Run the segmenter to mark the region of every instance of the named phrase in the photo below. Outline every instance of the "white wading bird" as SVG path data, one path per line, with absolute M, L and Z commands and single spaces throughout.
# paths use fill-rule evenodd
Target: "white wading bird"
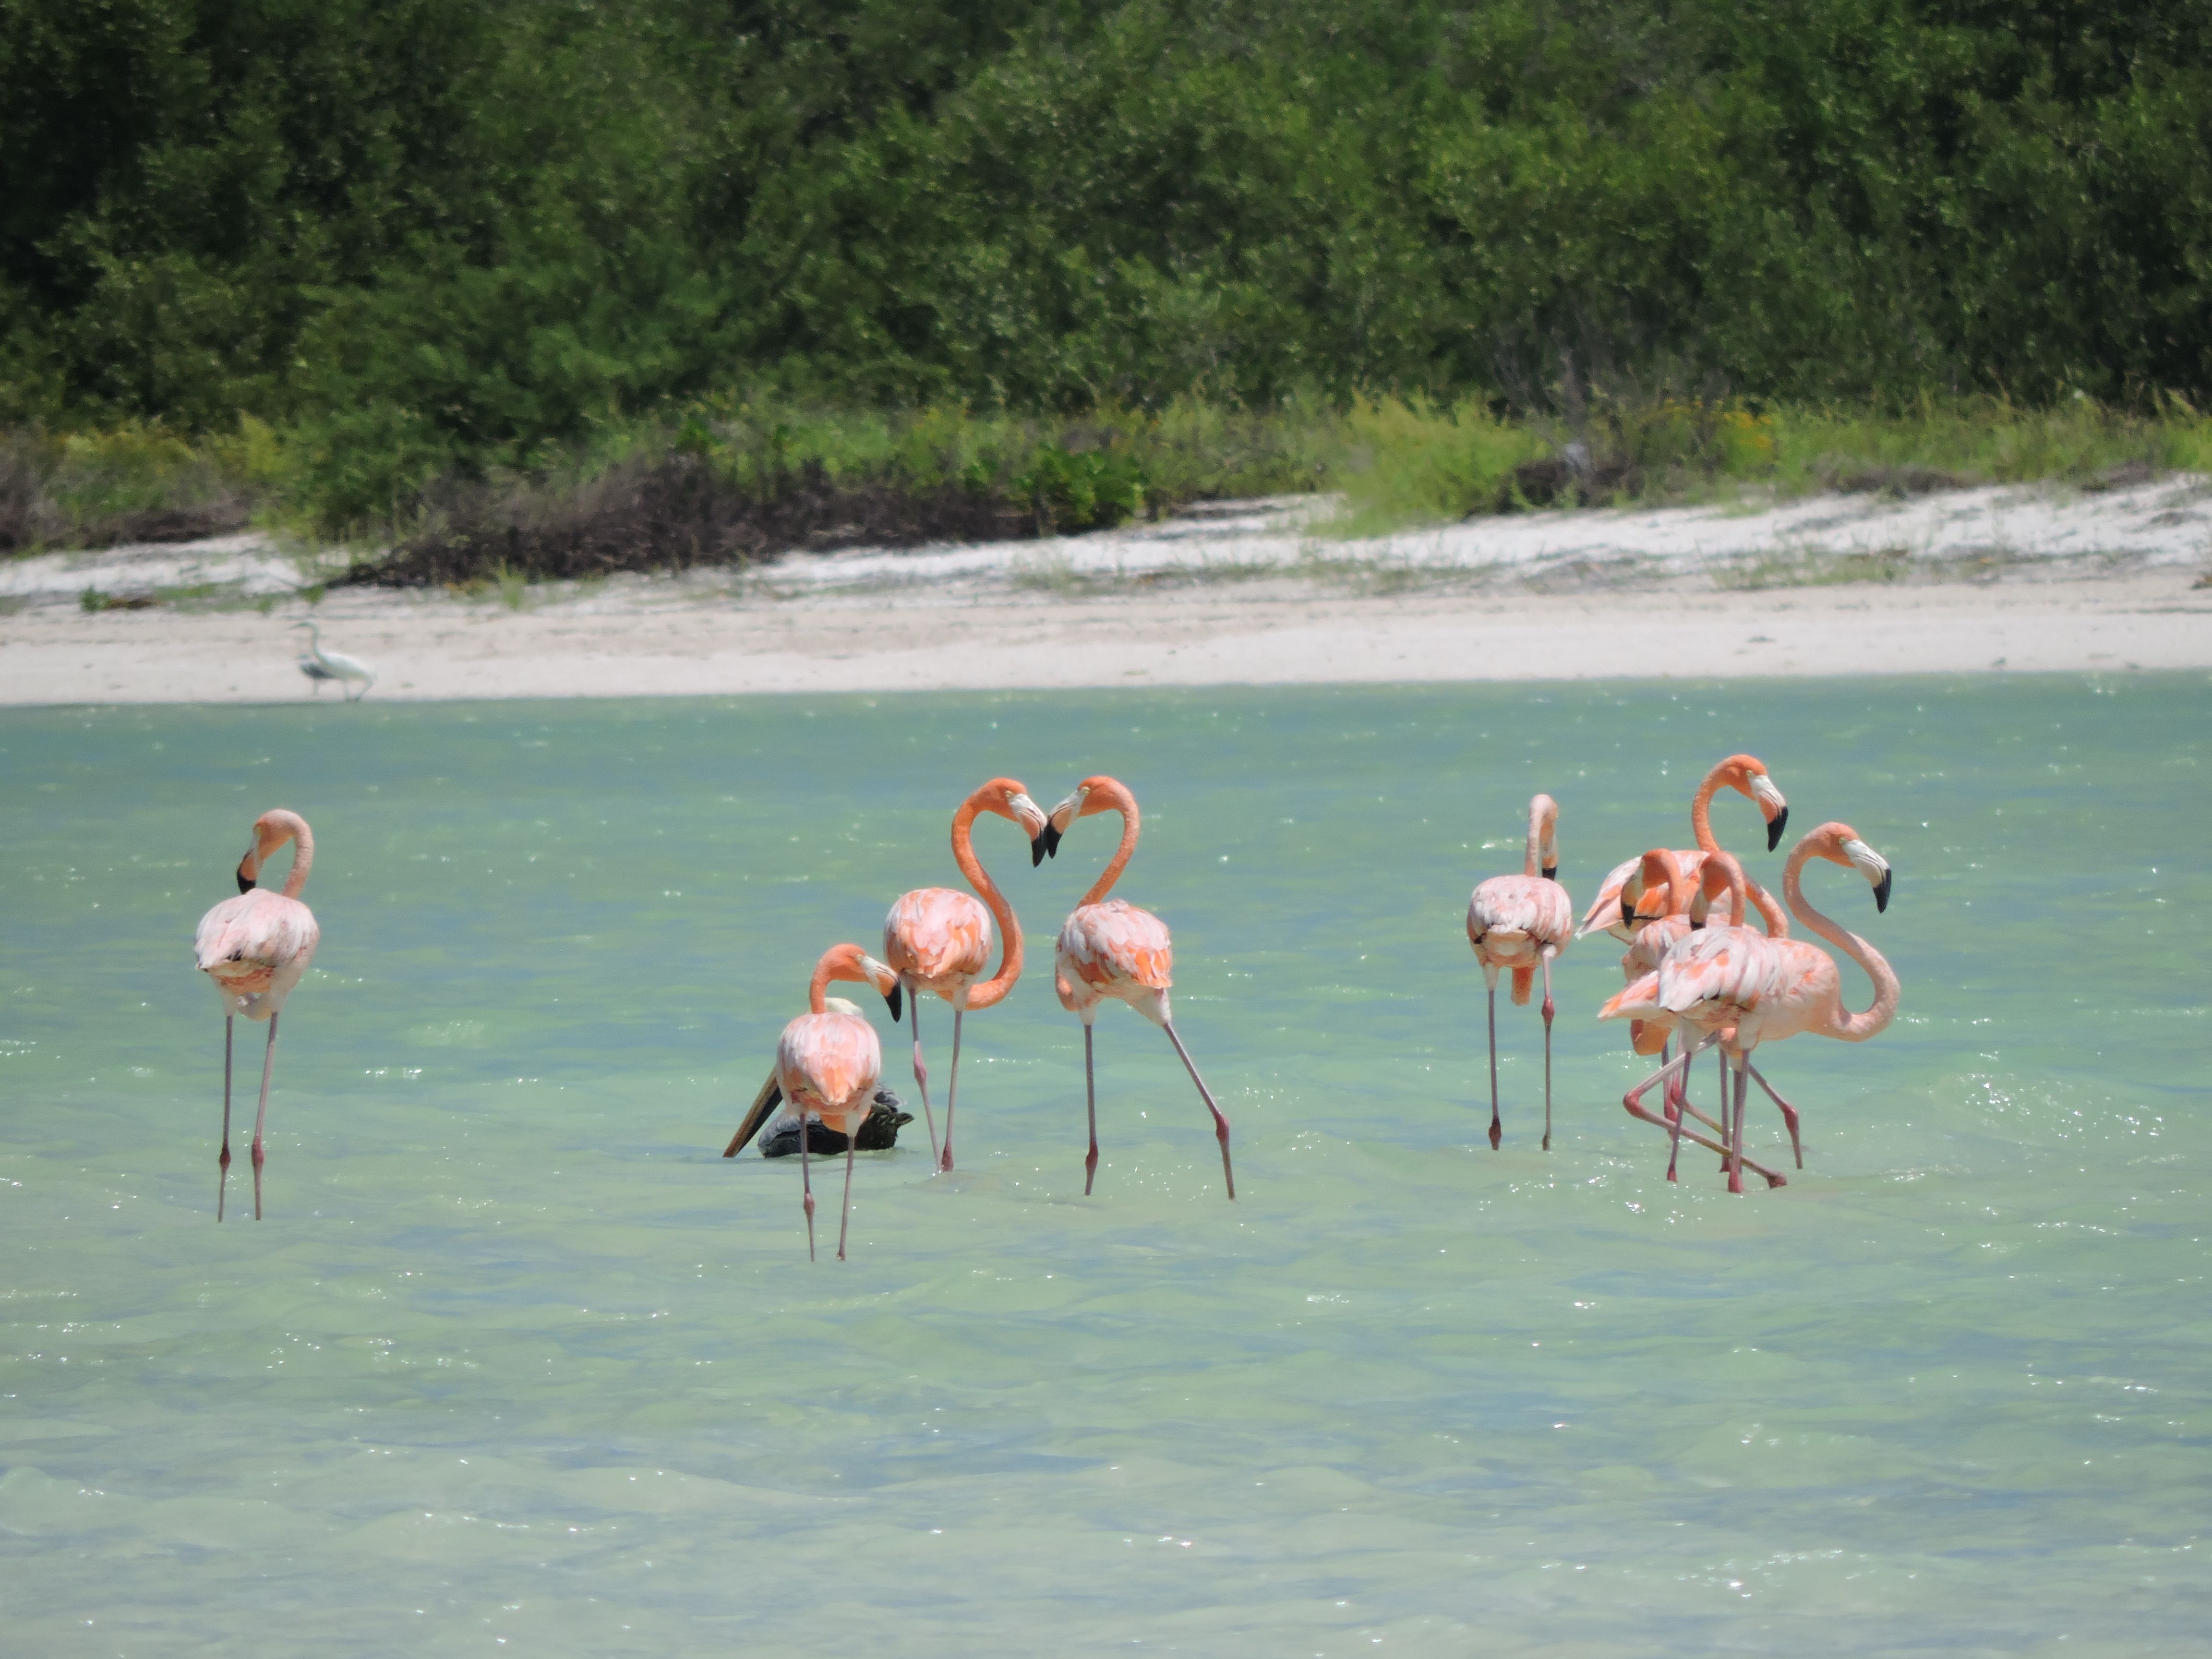
M 355 657 L 324 650 L 320 646 L 319 623 L 304 620 L 292 626 L 311 630 L 310 649 L 298 659 L 298 668 L 312 681 L 318 696 L 325 681 L 336 680 L 341 684 L 342 692 L 349 701 L 359 701 L 377 678 L 374 670 Z M 360 690 L 348 693 L 345 688 L 358 682 Z

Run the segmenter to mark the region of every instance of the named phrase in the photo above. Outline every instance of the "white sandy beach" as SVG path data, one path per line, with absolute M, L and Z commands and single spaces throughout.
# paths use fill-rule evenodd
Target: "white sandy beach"
M 294 663 L 307 636 L 292 624 L 314 616 L 330 647 L 367 659 L 379 672 L 373 698 L 431 699 L 1182 684 L 2212 669 L 2212 589 L 2195 585 L 2212 563 L 2212 485 L 2171 478 L 2097 495 L 2048 489 L 1975 489 L 1895 502 L 1867 496 L 1814 498 L 1784 505 L 1547 513 L 1351 540 L 1317 530 L 1311 501 L 1230 504 L 1140 527 L 1061 541 L 795 556 L 750 572 L 717 570 L 475 596 L 345 586 L 312 597 L 316 566 L 255 538 L 17 559 L 0 569 L 0 704 L 279 701 L 314 695 Z M 153 601 L 141 609 L 85 609 L 87 591 Z

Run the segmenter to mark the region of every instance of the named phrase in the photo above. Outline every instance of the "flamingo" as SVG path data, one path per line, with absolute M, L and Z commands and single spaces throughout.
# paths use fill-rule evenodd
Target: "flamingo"
M 1565 890 L 1554 879 L 1559 861 L 1556 838 L 1557 803 L 1546 793 L 1531 798 L 1523 874 L 1488 878 L 1474 889 L 1466 929 L 1487 985 L 1490 1068 L 1492 1117 L 1488 1137 L 1494 1151 L 1501 1145 L 1494 998 L 1501 969 L 1510 969 L 1512 1001 L 1520 1006 L 1528 1001 L 1536 969 L 1540 963 L 1544 981 L 1545 1077 L 1546 1117 L 1542 1148 L 1549 1151 L 1552 1117 L 1551 1036 L 1555 1008 L 1551 988 L 1551 963 L 1574 937 L 1573 912 Z
M 312 868 L 314 837 L 303 817 L 279 808 L 265 812 L 253 823 L 253 842 L 236 869 L 238 896 L 213 906 L 199 922 L 195 940 L 197 967 L 212 978 L 225 1012 L 225 1048 L 222 1132 L 219 1158 L 218 1223 L 223 1218 L 228 1168 L 234 1018 L 239 1015 L 269 1024 L 252 1148 L 255 1219 L 261 1219 L 265 1121 L 280 1010 L 309 965 L 319 939 L 319 925 L 300 897 Z M 295 845 L 294 859 L 281 894 L 269 892 L 256 884 L 263 864 L 289 841 Z
M 359 701 L 377 678 L 374 671 L 358 659 L 343 653 L 326 652 L 320 646 L 319 623 L 304 620 L 293 624 L 294 629 L 305 628 L 311 631 L 311 647 L 297 659 L 300 669 L 310 680 L 319 697 L 323 683 L 337 679 L 347 701 Z M 349 695 L 344 688 L 358 681 L 361 690 Z
M 1710 821 L 1711 802 L 1723 787 L 1730 788 L 1754 801 L 1766 823 L 1768 851 L 1778 847 L 1789 821 L 1787 802 L 1758 757 L 1741 752 L 1722 759 L 1709 770 L 1693 797 L 1690 813 L 1696 848 L 1671 852 L 1683 905 L 1696 890 L 1704 859 L 1720 848 Z M 1602 929 L 1627 942 L 1632 936 L 1623 895 L 1632 902 L 1641 896 L 1643 879 L 1639 859 L 1631 859 L 1616 866 L 1607 876 L 1576 933 L 1577 938 Z M 1746 892 L 1771 937 L 1787 937 L 1790 924 L 1785 914 L 1759 884 L 1746 876 Z M 1667 1085 L 1670 1109 L 1686 1098 L 1686 1070 L 1680 1079 Z M 1788 1112 L 1786 1103 L 1754 1069 L 1759 1085 Z M 1632 1047 L 1638 1042 L 1635 1023 L 1631 1031 Z M 1668 1056 L 1662 1042 L 1662 1061 Z
M 810 1012 L 788 1022 L 779 1040 L 773 1092 L 764 1088 L 726 1156 L 733 1155 L 781 1098 L 799 1124 L 803 1196 L 811 1261 L 816 1260 L 807 1128 L 808 1116 L 817 1116 L 824 1128 L 845 1136 L 846 1170 L 837 1260 L 845 1261 L 854 1155 L 861 1127 L 872 1112 L 881 1068 L 881 1048 L 873 1027 L 850 1002 L 826 998 L 827 985 L 833 981 L 870 983 L 886 998 L 895 1024 L 899 1016 L 902 987 L 897 972 L 848 942 L 832 946 L 817 961 L 809 985 Z
M 1644 855 L 1644 890 L 1632 908 L 1625 895 L 1621 904 L 1636 931 L 1634 942 L 1621 961 L 1628 986 L 1661 967 L 1674 947 L 1707 927 L 1711 904 L 1724 896 L 1729 901 L 1725 927 L 1742 928 L 1745 918 L 1745 878 L 1740 862 L 1724 851 L 1707 857 L 1698 879 L 1686 884 L 1691 894 L 1686 909 L 1680 907 L 1685 884 L 1668 853 L 1656 849 Z M 1682 1076 L 1669 1076 L 1664 1103 L 1673 1145 L 1668 1177 L 1674 1181 L 1682 1113 L 1687 1112 L 1724 1136 L 1727 1129 L 1690 1103 L 1683 1083 L 1688 1068 L 1686 1059 Z M 1650 1018 L 1631 1020 L 1632 1046 L 1639 1055 L 1661 1054 L 1662 1066 L 1668 1063 L 1668 1049 L 1679 1021 L 1663 1008 Z M 1744 950 L 1756 952 L 1769 936 L 1747 929 Z M 1794 1110 L 1783 1102 L 1785 1120 L 1796 1145 L 1798 1124 Z M 1727 1095 L 1724 1054 L 1721 1096 L 1725 1116 Z
M 988 781 L 974 791 L 954 813 L 951 838 L 955 862 L 982 901 L 955 889 L 927 888 L 908 891 L 893 903 L 884 927 L 884 958 L 896 969 L 912 1002 L 914 1073 L 922 1100 L 938 1169 L 949 1173 L 953 1168 L 952 1133 L 963 1012 L 992 1006 L 1006 996 L 1018 979 L 1023 965 L 1023 938 L 1012 907 L 979 863 L 971 844 L 971 825 L 979 813 L 990 812 L 1018 823 L 1031 838 L 1033 867 L 1042 860 L 1047 817 L 1018 781 L 1002 777 Z M 952 1056 L 947 1086 L 947 1121 L 940 1157 L 928 1097 L 918 1017 L 923 990 L 950 1002 L 955 1012 Z M 1004 940 L 999 971 L 989 979 L 977 982 L 989 959 L 994 918 Z
M 1171 1019 L 1172 949 L 1170 930 L 1157 915 L 1109 895 L 1128 863 L 1139 840 L 1140 815 L 1133 793 L 1114 777 L 1097 775 L 1085 779 L 1052 811 L 1041 843 L 1045 853 L 1054 857 L 1061 838 L 1076 818 L 1112 811 L 1124 820 L 1119 848 L 1066 920 L 1055 945 L 1055 990 L 1062 1005 L 1083 1023 L 1090 1141 L 1085 1160 L 1085 1195 L 1091 1194 L 1098 1161 L 1092 1028 L 1098 1008 L 1108 998 L 1122 1001 L 1165 1032 L 1213 1119 L 1229 1200 L 1235 1200 L 1230 1127 L 1180 1038 Z
M 1720 849 L 1710 822 L 1711 805 L 1722 787 L 1730 787 L 1755 802 L 1765 820 L 1769 852 L 1778 847 L 1786 828 L 1789 806 L 1758 757 L 1741 753 L 1722 759 L 1707 774 L 1692 799 L 1691 815 L 1696 848 L 1672 852 L 1676 869 L 1686 882 L 1696 882 L 1704 857 Z M 1626 942 L 1632 937 L 1620 903 L 1625 889 L 1632 901 L 1640 893 L 1640 858 L 1630 858 L 1611 871 L 1575 933 L 1577 939 L 1603 929 Z M 1751 904 L 1759 910 L 1771 933 L 1786 936 L 1788 921 L 1761 887 L 1747 878 L 1747 892 Z
M 1854 1014 L 1844 1008 L 1835 958 L 1803 939 L 1765 938 L 1744 927 L 1701 930 L 1672 947 L 1659 969 L 1607 1001 L 1599 1017 L 1673 1015 L 1718 1042 L 1735 1066 L 1734 1096 L 1727 1147 L 1730 1192 L 1741 1192 L 1744 1101 L 1750 1052 L 1760 1043 L 1809 1032 L 1853 1042 L 1867 1041 L 1887 1027 L 1895 1015 L 1901 989 L 1896 975 L 1874 946 L 1812 908 L 1802 891 L 1802 868 L 1815 856 L 1858 871 L 1873 890 L 1878 913 L 1886 911 L 1894 878 L 1888 862 L 1845 823 L 1830 821 L 1803 836 L 1784 865 L 1784 899 L 1795 919 L 1858 963 L 1874 986 L 1875 1000 L 1866 1012 Z M 1698 1050 L 1685 1042 L 1685 1053 L 1632 1090 L 1624 1101 L 1633 1115 L 1648 1117 L 1637 1103 L 1641 1094 L 1673 1067 L 1684 1066 Z M 1752 1166 L 1773 1186 L 1784 1184 L 1781 1176 Z

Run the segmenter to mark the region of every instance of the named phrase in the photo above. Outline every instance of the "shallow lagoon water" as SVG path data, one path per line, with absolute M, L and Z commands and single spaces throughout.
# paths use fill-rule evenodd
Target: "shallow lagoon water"
M 805 1651 L 817 1653 L 2162 1653 L 2195 1648 L 2211 1614 L 2206 1262 L 2208 683 L 2130 678 L 1809 684 L 10 712 L 1 717 L 0 1107 L 0 1648 L 36 1654 Z M 1589 1012 L 1619 982 L 1616 950 L 1584 940 L 1560 964 L 1556 1150 L 1542 1154 L 1535 1013 L 1501 1007 L 1506 1144 L 1487 1149 L 1480 980 L 1461 929 L 1472 881 L 1515 867 L 1531 788 L 1560 799 L 1563 877 L 1579 902 L 1619 857 L 1686 837 L 1686 797 L 1711 760 L 1741 746 L 1768 760 L 1801 827 L 1845 817 L 1897 866 L 1887 915 L 1846 871 L 1814 866 L 1814 901 L 1887 953 L 1906 986 L 1900 1020 L 1868 1046 L 1798 1039 L 1765 1064 L 1806 1110 L 1807 1170 L 1735 1200 L 1702 1156 L 1669 1188 L 1662 1138 L 1619 1108 L 1637 1063 Z M 1206 1119 L 1162 1037 L 1120 1009 L 1102 1017 L 1100 1192 L 1083 1199 L 1080 1037 L 1049 993 L 1049 936 L 1113 844 L 1114 819 L 1085 820 L 1042 871 L 1002 821 L 977 836 L 1027 924 L 1031 969 L 1007 1005 L 969 1021 L 955 1176 L 932 1179 L 922 1142 L 860 1163 L 852 1262 L 806 1261 L 794 1166 L 718 1157 L 823 945 L 874 939 L 894 893 L 953 879 L 945 821 L 967 787 L 1004 770 L 1048 804 L 1090 769 L 1123 776 L 1146 803 L 1146 838 L 1122 890 L 1176 928 L 1178 1022 L 1235 1124 L 1240 1202 L 1226 1204 Z M 323 951 L 286 1015 L 271 1114 L 268 1220 L 213 1224 L 221 1020 L 186 947 L 267 805 L 313 820 Z M 1752 852 L 1757 814 L 1734 796 L 1716 809 L 1723 840 Z M 1787 1156 L 1777 1115 L 1753 1099 L 1753 1155 Z M 941 1078 L 950 1018 L 933 1004 L 927 1029 Z

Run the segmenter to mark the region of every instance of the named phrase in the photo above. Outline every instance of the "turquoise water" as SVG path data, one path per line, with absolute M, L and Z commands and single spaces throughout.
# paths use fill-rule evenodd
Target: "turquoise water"
M 2195 677 L 441 706 L 9 712 L 0 717 L 0 1650 L 31 1654 L 769 1651 L 825 1653 L 2161 1653 L 2197 1648 L 2212 1612 L 2206 1154 L 2208 683 Z M 1800 1039 L 1765 1066 L 1806 1110 L 1807 1170 L 1735 1200 L 1703 1156 L 1669 1188 L 1662 1138 L 1620 1110 L 1637 1064 L 1589 1012 L 1619 982 L 1615 950 L 1585 940 L 1560 965 L 1557 1150 L 1542 1154 L 1534 1012 L 1503 1010 L 1505 1148 L 1488 1151 L 1479 978 L 1461 928 L 1471 883 L 1517 866 L 1527 795 L 1559 796 L 1565 879 L 1579 902 L 1616 859 L 1685 836 L 1686 795 L 1711 759 L 1742 746 L 1765 757 L 1802 826 L 1845 817 L 1897 867 L 1887 916 L 1848 872 L 1815 866 L 1813 897 L 1887 953 L 1906 987 L 1899 1024 L 1863 1048 Z M 1080 1038 L 1049 993 L 1049 935 L 1112 845 L 1113 820 L 1085 821 L 1042 871 L 997 819 L 978 838 L 1024 917 L 1033 963 L 1009 1003 L 969 1021 L 957 1176 L 932 1180 L 921 1142 L 860 1163 L 851 1263 L 806 1261 L 794 1166 L 719 1158 L 823 945 L 872 939 L 897 890 L 952 880 L 945 824 L 969 786 L 1004 770 L 1049 805 L 1088 770 L 1119 774 L 1146 803 L 1146 836 L 1123 890 L 1176 929 L 1178 1023 L 1235 1125 L 1240 1202 L 1224 1203 L 1206 1120 L 1164 1038 L 1118 1008 L 1101 1017 L 1101 1191 L 1083 1200 Z M 187 948 L 264 807 L 312 818 L 323 951 L 284 1017 L 263 1224 L 213 1224 L 221 1020 Z M 1723 839 L 1752 848 L 1756 813 L 1733 796 L 1717 809 Z M 1753 1155 L 1786 1156 L 1777 1115 L 1754 1101 Z M 928 1010 L 940 1076 L 950 1019 Z

